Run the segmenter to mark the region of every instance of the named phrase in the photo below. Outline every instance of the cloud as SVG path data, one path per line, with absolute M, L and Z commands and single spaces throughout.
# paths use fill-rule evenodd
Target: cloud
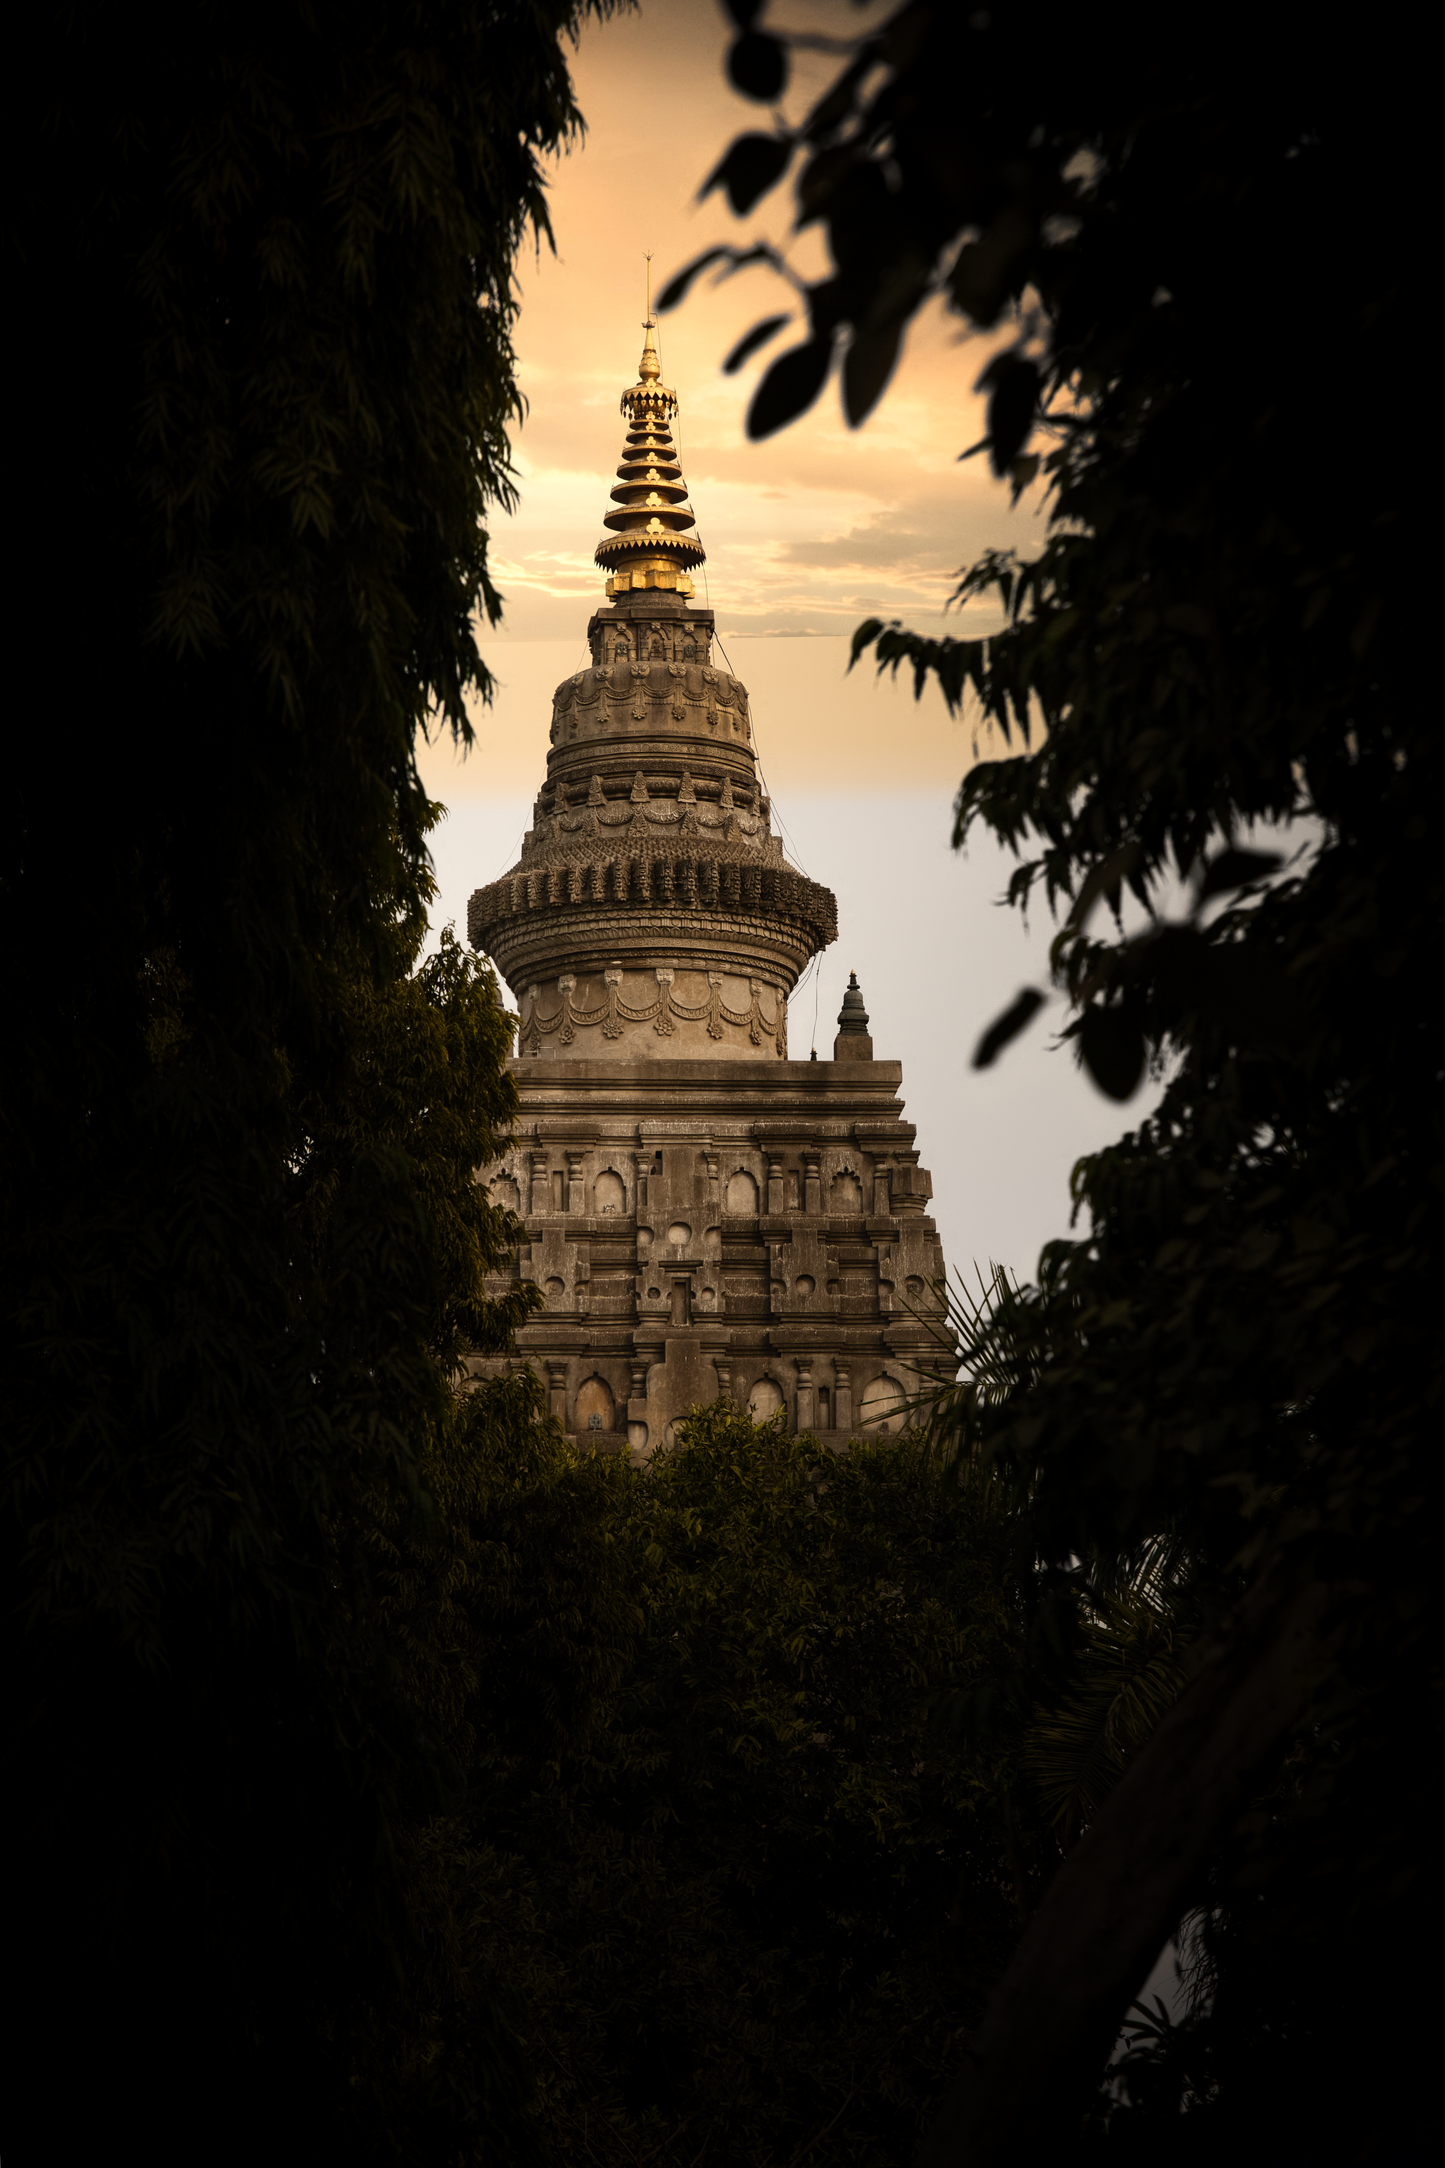
M 926 576 L 945 577 L 936 565 L 933 538 L 921 533 L 902 531 L 879 520 L 835 538 L 786 544 L 780 554 L 788 563 L 818 567 L 908 566 L 912 569 L 923 568 Z

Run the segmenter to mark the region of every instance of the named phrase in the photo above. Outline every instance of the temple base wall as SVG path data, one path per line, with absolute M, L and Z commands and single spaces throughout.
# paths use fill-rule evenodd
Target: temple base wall
M 524 1059 L 511 1063 L 523 1106 L 504 1158 L 478 1173 L 497 1201 L 520 1213 L 526 1229 L 511 1277 L 535 1281 L 547 1305 L 518 1335 L 517 1354 L 545 1381 L 550 1409 L 578 1443 L 643 1457 L 672 1443 L 677 1422 L 694 1407 L 727 1397 L 762 1421 L 783 1407 L 789 1427 L 835 1440 L 904 1425 L 907 1399 L 955 1368 L 937 1291 L 945 1267 L 935 1227 L 924 1208 L 932 1191 L 899 1097 L 898 1063 L 707 1060 L 609 1061 Z M 477 1360 L 475 1375 L 495 1374 L 507 1362 Z

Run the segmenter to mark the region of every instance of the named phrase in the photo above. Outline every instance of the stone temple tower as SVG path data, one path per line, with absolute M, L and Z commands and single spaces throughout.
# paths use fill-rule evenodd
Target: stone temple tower
M 746 688 L 717 662 L 712 611 L 696 606 L 690 572 L 705 561 L 670 428 L 678 400 L 663 384 L 649 317 L 637 383 L 621 395 L 627 433 L 595 561 L 606 571 L 606 600 L 586 629 L 591 663 L 556 689 L 547 772 L 517 866 L 470 897 L 469 940 L 492 958 L 520 1005 L 516 1074 L 522 1110 L 510 1149 L 483 1177 L 527 1226 L 514 1270 L 542 1286 L 547 1306 L 518 1334 L 518 1352 L 544 1375 L 552 1410 L 579 1442 L 643 1455 L 667 1444 L 686 1410 L 726 1394 L 761 1419 L 785 1407 L 790 1425 L 836 1439 L 897 1424 L 924 1371 L 952 1369 L 931 1326 L 943 1264 L 913 1130 L 903 1119 L 900 1064 L 875 1059 L 862 994 L 851 977 L 831 1061 L 789 1059 L 786 1002 L 811 958 L 836 938 L 835 897 L 787 863 L 759 783 Z

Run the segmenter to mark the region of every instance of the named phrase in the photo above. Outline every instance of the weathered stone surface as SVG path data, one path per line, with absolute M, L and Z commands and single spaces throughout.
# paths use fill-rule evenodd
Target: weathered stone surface
M 484 1174 L 496 1198 L 522 1211 L 528 1231 L 514 1270 L 544 1288 L 548 1308 L 519 1334 L 519 1353 L 551 1378 L 566 1428 L 604 1447 L 653 1450 L 690 1406 L 728 1393 L 741 1407 L 762 1399 L 788 1408 L 793 1424 L 827 1433 L 899 1423 L 898 1402 L 951 1367 L 933 1292 L 944 1266 L 934 1222 L 924 1211 L 932 1187 L 898 1094 L 902 1069 L 895 1063 L 520 1061 L 514 1063 L 523 1112 L 508 1153 Z M 612 1431 L 589 1431 L 577 1398 L 592 1377 L 604 1381 L 618 1415 Z
M 898 1425 L 906 1398 L 953 1365 L 935 1291 L 945 1269 L 895 1063 L 877 1061 L 857 977 L 850 977 L 832 1062 L 789 1060 L 786 1001 L 808 961 L 837 934 L 834 897 L 785 862 L 757 776 L 746 688 L 714 663 L 713 613 L 691 607 L 679 566 L 703 561 L 666 424 L 677 403 L 659 384 L 649 337 L 639 384 L 622 402 L 632 423 L 600 553 L 612 602 L 588 624 L 591 665 L 557 688 L 546 780 L 517 866 L 470 898 L 469 938 L 495 961 L 519 1001 L 519 1124 L 504 1158 L 478 1175 L 527 1225 L 513 1271 L 543 1288 L 547 1308 L 518 1335 L 519 1358 L 536 1366 L 563 1426 L 602 1449 L 649 1453 L 668 1444 L 678 1417 L 724 1393 L 762 1417 L 784 1406 L 791 1424 L 833 1437 Z M 665 501 L 667 548 L 658 544 L 654 490 Z
M 629 594 L 592 618 L 588 636 L 595 664 L 558 688 L 547 774 L 517 866 L 470 898 L 467 927 L 472 944 L 491 955 L 519 999 L 523 1054 L 593 1058 L 596 1038 L 627 1058 L 705 1057 L 724 1050 L 744 1059 L 786 1059 L 786 1000 L 811 957 L 837 935 L 833 895 L 786 863 L 758 779 L 744 686 L 709 664 L 658 659 L 711 652 L 713 617 L 669 597 Z

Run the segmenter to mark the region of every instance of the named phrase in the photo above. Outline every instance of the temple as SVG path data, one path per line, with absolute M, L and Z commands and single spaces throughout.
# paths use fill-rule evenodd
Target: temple
M 595 559 L 606 575 L 606 600 L 586 628 L 591 663 L 556 689 L 547 771 L 517 865 L 469 899 L 468 938 L 492 960 L 517 999 L 520 1117 L 505 1157 L 481 1176 L 526 1225 L 514 1270 L 542 1287 L 547 1304 L 518 1335 L 518 1353 L 545 1377 L 551 1410 L 577 1441 L 641 1456 L 670 1444 L 680 1416 L 721 1396 L 831 1441 L 894 1426 L 930 1375 L 952 1373 L 935 1290 L 945 1269 L 912 1126 L 903 1120 L 900 1064 L 876 1059 L 861 990 L 851 974 L 830 1061 L 789 1058 L 787 1001 L 809 961 L 837 936 L 835 897 L 787 863 L 759 783 L 746 688 L 718 663 L 712 610 L 696 606 L 691 573 L 705 561 L 671 429 L 678 402 L 661 377 L 650 313 L 637 383 L 621 395 L 627 435 Z

